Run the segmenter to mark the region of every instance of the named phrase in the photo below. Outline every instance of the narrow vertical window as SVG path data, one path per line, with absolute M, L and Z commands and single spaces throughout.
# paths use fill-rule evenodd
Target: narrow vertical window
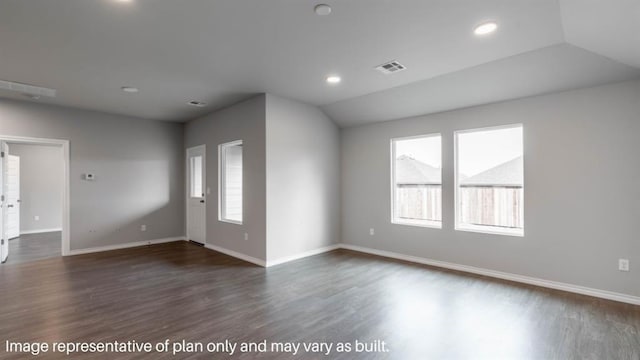
M 241 140 L 219 145 L 219 220 L 234 223 L 242 224 L 243 218 L 243 146 Z
M 391 139 L 392 163 L 392 223 L 399 224 L 441 228 L 442 216 L 441 144 L 441 134 L 435 134 L 405 138 Z
M 203 157 L 198 155 L 199 156 L 193 156 L 189 158 L 191 163 L 190 166 L 190 172 L 191 170 L 190 178 L 191 182 L 190 187 L 190 196 L 193 198 L 201 198 L 204 196 L 202 180 L 203 178 L 202 169 L 202 165 Z
M 461 230 L 520 236 L 524 236 L 524 198 L 523 131 L 522 124 L 503 127 L 463 131 L 456 132 L 456 229 Z

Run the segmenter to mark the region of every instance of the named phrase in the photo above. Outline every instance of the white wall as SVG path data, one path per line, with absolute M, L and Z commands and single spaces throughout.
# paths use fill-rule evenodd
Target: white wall
M 187 123 L 185 127 L 185 148 L 206 144 L 206 186 L 211 189 L 211 194 L 206 196 L 207 235 L 206 243 L 262 260 L 266 260 L 266 213 L 265 152 L 265 95 L 260 95 L 250 99 Z M 243 225 L 218 221 L 218 145 L 236 140 L 243 140 Z M 244 240 L 245 232 L 249 234 L 249 240 Z
M 20 188 L 21 192 L 20 199 L 20 233 L 46 230 L 62 230 L 62 202 L 64 181 L 63 170 L 62 147 L 18 144 L 10 144 L 9 153 L 20 157 Z M 35 216 L 39 216 L 39 220 L 35 220 Z
M 640 239 L 636 226 L 640 213 L 640 161 L 640 81 L 633 81 L 405 119 L 344 129 L 342 133 L 342 241 L 348 244 L 589 287 L 640 296 Z M 525 209 L 525 234 L 523 238 L 454 231 L 454 172 L 453 131 L 515 123 L 524 123 Z M 443 230 L 390 224 L 390 138 L 430 133 L 442 133 L 443 149 Z M 618 258 L 631 259 L 631 272 L 619 272 L 617 267 Z M 375 228 L 375 236 L 369 236 L 369 228 Z
M 267 93 L 266 114 L 267 246 L 267 260 L 271 262 L 285 259 L 289 257 L 326 247 L 339 242 L 340 212 L 340 149 L 339 128 L 316 107 L 304 104 Z
M 72 250 L 173 237 L 184 236 L 184 171 L 183 124 L 145 120 L 141 119 L 5 99 L 0 99 L 0 135 L 63 139 L 70 140 L 70 198 L 71 222 L 70 245 Z M 96 173 L 97 181 L 90 182 L 83 180 L 82 175 L 88 172 Z M 139 230 L 142 224 L 148 225 L 146 233 Z

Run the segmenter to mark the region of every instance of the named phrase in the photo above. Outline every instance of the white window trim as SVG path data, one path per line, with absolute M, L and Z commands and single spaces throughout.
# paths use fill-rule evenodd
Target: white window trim
M 391 223 L 397 225 L 420 227 L 426 228 L 441 229 L 443 221 L 438 222 L 429 220 L 414 220 L 416 221 L 397 219 L 395 217 L 395 175 L 396 171 L 395 166 L 395 142 L 397 141 L 437 137 L 441 138 L 440 150 L 441 170 L 442 173 L 442 133 L 431 133 L 429 134 L 424 134 L 412 136 L 390 138 L 390 159 L 391 163 L 390 168 L 391 169 L 390 176 L 391 181 L 390 186 L 391 203 L 390 206 L 391 213 L 390 214 Z M 442 208 L 442 203 L 440 205 Z
M 243 145 L 243 140 L 237 140 L 229 142 L 218 145 L 218 220 L 222 222 L 239 225 L 243 225 L 243 221 L 239 221 L 225 218 L 223 215 L 224 203 L 223 189 L 224 185 L 224 172 L 223 149 L 232 146 Z M 244 205 L 242 211 L 242 217 L 244 221 Z M 243 165 L 244 163 L 244 148 L 243 150 Z M 244 178 L 243 180 L 243 188 L 244 186 Z M 244 193 L 243 195 L 243 202 L 244 200 Z M 244 170 L 243 172 L 243 178 L 244 176 Z
M 516 237 L 524 237 L 524 226 L 525 222 L 524 207 L 524 191 L 523 194 L 523 217 L 522 221 L 523 225 L 523 229 L 514 229 L 492 226 L 465 224 L 461 224 L 459 220 L 461 216 L 460 212 L 461 208 L 459 202 L 458 156 L 458 135 L 466 133 L 475 132 L 508 129 L 521 127 L 523 130 L 523 156 L 524 154 L 524 126 L 522 123 L 513 124 L 462 130 L 454 131 L 454 196 L 455 218 L 455 231 L 480 233 L 484 234 L 509 236 Z M 524 177 L 523 178 L 523 189 L 525 188 Z
M 461 224 L 455 227 L 457 231 L 469 232 L 486 234 L 497 235 L 501 235 L 517 237 L 524 237 L 524 229 L 509 228 L 505 228 L 493 226 L 485 225 Z
M 400 225 L 420 227 L 442 229 L 442 222 L 435 221 L 429 220 L 420 220 L 398 219 L 393 219 L 393 214 L 391 223 L 395 225 Z

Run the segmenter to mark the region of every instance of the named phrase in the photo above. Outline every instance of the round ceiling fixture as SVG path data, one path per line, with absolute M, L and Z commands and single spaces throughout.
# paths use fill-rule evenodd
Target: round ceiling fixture
M 479 25 L 474 29 L 474 34 L 481 36 L 483 35 L 487 35 L 496 31 L 498 27 L 497 23 L 492 21 L 490 22 L 486 22 Z
M 332 9 L 329 5 L 325 4 L 319 4 L 315 6 L 314 10 L 317 15 L 321 16 L 325 16 L 330 14 L 332 10 Z
M 330 76 L 329 75 L 326 79 L 326 82 L 330 84 L 337 84 L 341 82 L 341 77 L 334 75 Z
M 120 88 L 122 89 L 121 90 L 128 93 L 138 93 L 139 91 L 139 89 L 135 87 L 128 86 L 124 86 Z

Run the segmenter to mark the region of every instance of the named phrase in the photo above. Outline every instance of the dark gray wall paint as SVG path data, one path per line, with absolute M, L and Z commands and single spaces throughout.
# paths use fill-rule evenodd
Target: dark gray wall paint
M 185 127 L 185 148 L 206 144 L 206 185 L 212 192 L 206 197 L 207 235 L 207 243 L 215 245 L 263 260 L 266 260 L 266 189 L 265 166 L 265 95 L 260 95 L 248 100 L 187 123 Z M 243 140 L 243 225 L 235 224 L 218 221 L 218 145 L 235 140 Z M 244 240 L 244 232 L 249 234 L 249 240 Z M 181 177 L 185 177 L 184 170 Z
M 636 186 L 640 175 L 638 159 L 640 152 L 640 82 L 633 81 L 412 118 L 346 129 L 342 130 L 342 242 L 349 244 L 590 287 L 640 296 L 640 240 L 636 227 L 640 211 L 640 187 Z M 524 123 L 525 169 L 525 236 L 521 238 L 454 231 L 454 172 L 453 131 L 515 123 Z M 390 138 L 428 133 L 442 133 L 443 139 L 443 226 L 441 230 L 390 224 Z M 631 259 L 631 272 L 618 272 L 617 258 Z M 372 227 L 376 229 L 375 236 L 369 236 Z
M 63 186 L 64 186 L 62 146 L 48 146 L 17 144 L 10 144 L 9 153 L 20 157 L 20 232 L 44 230 L 62 229 Z M 39 220 L 35 220 L 35 216 L 39 216 Z
M 339 130 L 335 124 L 316 107 L 272 95 L 267 93 L 266 118 L 267 222 L 267 260 L 274 261 L 331 245 L 339 242 L 340 212 L 340 145 Z
M 184 236 L 184 160 L 182 124 L 159 122 L 93 112 L 0 99 L 0 135 L 63 139 L 70 140 L 70 216 L 71 222 L 70 245 L 72 250 L 172 237 Z M 87 172 L 96 173 L 97 180 L 93 182 L 84 181 L 81 175 Z M 146 233 L 139 230 L 142 224 L 148 225 Z

